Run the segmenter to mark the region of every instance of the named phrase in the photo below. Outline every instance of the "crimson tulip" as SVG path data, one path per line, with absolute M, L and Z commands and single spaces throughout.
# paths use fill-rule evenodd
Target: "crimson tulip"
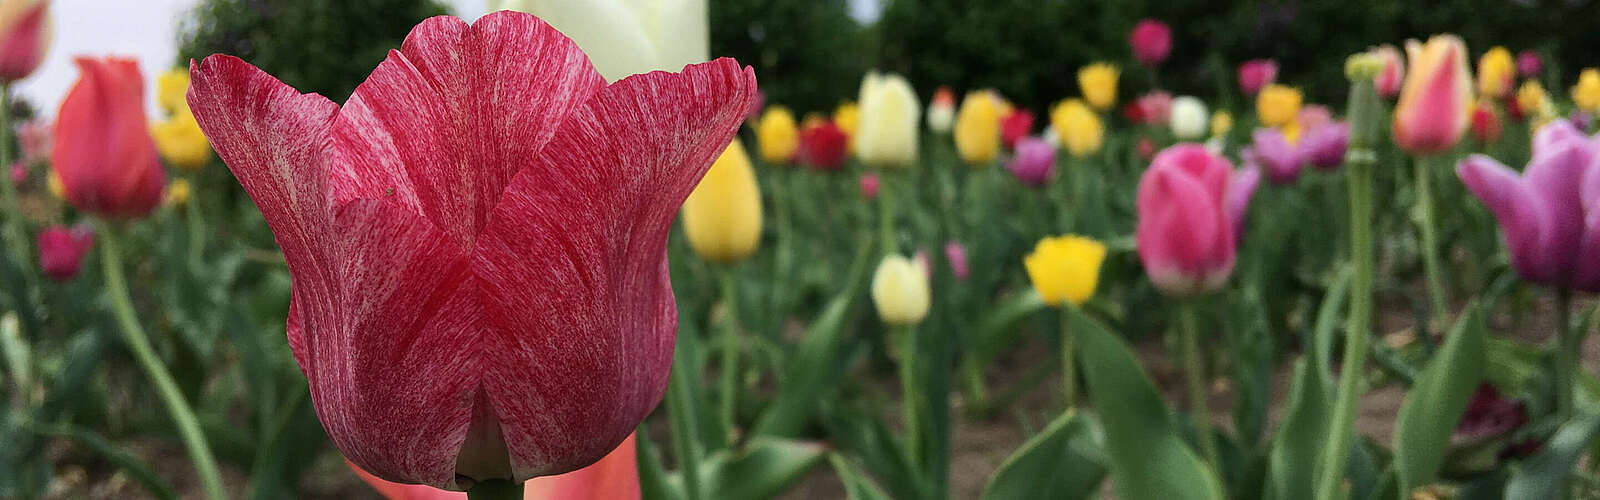
M 680 73 L 650 72 L 607 84 L 576 44 L 535 16 L 502 10 L 469 24 L 445 15 L 420 22 L 341 106 L 316 94 L 302 94 L 238 58 L 216 54 L 190 66 L 189 106 L 218 153 L 258 206 L 283 250 L 293 282 L 286 334 L 327 434 L 351 462 L 385 480 L 461 490 L 487 479 L 523 480 L 577 470 L 598 460 L 622 442 L 657 404 L 665 391 L 677 324 L 666 260 L 666 241 L 675 212 L 729 142 L 757 96 L 754 73 L 728 58 L 688 66 Z
M 1142 19 L 1136 25 L 1129 35 L 1130 44 L 1136 58 L 1142 64 L 1148 67 L 1158 66 L 1167 59 L 1172 48 L 1172 38 L 1170 28 L 1163 22 L 1153 19 Z
M 800 131 L 797 157 L 799 162 L 820 170 L 837 170 L 844 164 L 847 158 L 849 138 L 838 126 L 828 120 L 820 123 L 806 127 Z
M 94 234 L 90 228 L 86 227 L 69 228 L 57 226 L 46 228 L 39 233 L 37 240 L 40 267 L 44 275 L 56 281 L 68 281 L 77 275 L 84 257 L 93 246 Z
M 1248 61 L 1239 66 L 1237 79 L 1242 93 L 1254 97 L 1264 86 L 1275 82 L 1278 71 L 1278 64 L 1273 59 L 1257 59 Z
M 1035 118 L 1032 112 L 1024 109 L 1015 109 L 1002 118 L 1000 125 L 1002 143 L 1006 149 L 1014 149 L 1019 140 L 1031 134 Z
M 1471 122 L 1470 129 L 1475 140 L 1486 146 L 1497 142 L 1503 130 L 1503 126 L 1498 114 L 1490 103 L 1484 102 L 1474 106 L 1471 116 Z
M 165 176 L 148 130 L 143 94 L 143 79 L 136 60 L 116 58 L 79 58 L 75 60 L 82 74 L 63 102 L 57 114 L 51 157 L 53 168 L 61 180 L 66 200 L 80 210 L 112 220 L 134 219 L 146 215 L 160 203 Z
M 1234 172 L 1229 161 L 1197 144 L 1185 143 L 1170 147 L 1157 154 L 1150 167 L 1141 177 L 1136 197 L 1138 220 L 1135 237 L 1138 253 L 1147 274 L 1159 290 L 1170 296 L 1187 297 L 1207 293 L 1220 288 L 1230 276 L 1234 266 L 1238 242 L 1236 222 L 1243 218 L 1254 183 L 1251 175 Z

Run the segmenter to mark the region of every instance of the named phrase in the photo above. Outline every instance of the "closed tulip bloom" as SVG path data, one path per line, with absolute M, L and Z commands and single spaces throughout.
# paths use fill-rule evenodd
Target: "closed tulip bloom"
M 937 133 L 947 133 L 951 131 L 955 118 L 955 101 L 953 93 L 948 87 L 941 86 L 936 91 L 933 98 L 928 107 L 927 123 L 930 130 Z
M 792 162 L 798 146 L 798 129 L 794 115 L 784 106 L 769 106 L 763 113 L 756 126 L 756 133 L 759 150 L 762 160 L 771 164 L 784 165 Z
M 1497 142 L 1502 132 L 1502 124 L 1498 114 L 1491 103 L 1483 102 L 1473 107 L 1471 118 L 1471 131 L 1475 140 L 1484 145 L 1488 145 Z
M 1231 114 L 1225 110 L 1220 110 L 1212 115 L 1210 122 L 1210 133 L 1214 136 L 1226 136 L 1231 130 L 1234 123 Z
M 1194 140 L 1201 139 L 1206 135 L 1209 123 L 1209 113 L 1203 101 L 1193 96 L 1179 96 L 1172 101 L 1169 124 L 1174 135 L 1180 140 Z
M 1536 80 L 1528 80 L 1519 87 L 1514 102 L 1515 116 L 1520 119 L 1537 113 L 1540 108 L 1547 102 L 1548 98 L 1541 84 Z
M 954 140 L 958 154 L 964 162 L 975 166 L 986 165 L 993 162 L 999 156 L 1001 141 L 999 100 L 992 92 L 988 91 L 970 92 L 964 97 L 957 113 L 953 132 Z
M 564 474 L 533 479 L 524 483 L 522 499 L 527 500 L 638 500 L 641 496 L 637 458 L 636 436 L 630 435 L 616 448 L 595 464 Z M 467 493 L 440 490 L 422 485 L 393 483 L 376 477 L 346 460 L 347 466 L 360 478 L 387 500 L 467 500 Z
M 1600 69 L 1594 68 L 1586 68 L 1581 71 L 1577 83 L 1571 89 L 1572 98 L 1578 109 L 1591 112 L 1600 112 Z
M 14 82 L 30 76 L 40 65 L 52 41 L 53 34 L 48 12 L 50 0 L 0 0 L 0 82 Z
M 1110 110 L 1115 104 L 1117 99 L 1117 88 L 1119 76 L 1119 69 L 1115 66 L 1108 63 L 1099 62 L 1091 64 L 1080 69 L 1077 74 L 1077 79 L 1083 99 L 1096 109 L 1102 111 Z
M 1247 61 L 1238 67 L 1238 82 L 1241 92 L 1250 96 L 1256 96 L 1261 89 L 1268 85 L 1275 83 L 1278 70 L 1278 64 L 1273 59 L 1258 59 Z
M 944 247 L 945 257 L 953 276 L 959 281 L 966 281 L 970 275 L 970 269 L 968 265 L 967 255 L 965 247 L 961 243 L 954 241 L 949 241 Z
M 185 106 L 179 114 L 168 119 L 151 125 L 150 134 L 162 158 L 169 164 L 184 170 L 195 171 L 209 164 L 212 152 L 210 144 L 192 114 Z
M 156 89 L 157 103 L 162 112 L 171 115 L 188 110 L 187 95 L 190 79 L 188 72 L 184 69 L 172 69 L 159 74 L 156 79 Z
M 1533 79 L 1538 77 L 1542 70 L 1542 60 L 1537 52 L 1530 50 L 1524 50 L 1519 52 L 1516 60 L 1518 72 L 1521 77 L 1525 79 Z
M 1504 98 L 1510 93 L 1517 71 L 1516 64 L 1509 50 L 1503 47 L 1496 47 L 1492 48 L 1480 57 L 1478 65 L 1478 91 L 1482 96 L 1497 99 Z
M 1001 139 L 1005 148 L 1014 149 L 1017 141 L 1032 134 L 1032 130 L 1035 118 L 1031 111 L 1024 109 L 1014 109 L 1009 113 L 1005 114 L 1000 123 Z
M 1471 81 L 1465 57 L 1466 50 L 1460 39 L 1452 35 L 1440 35 L 1429 39 L 1426 44 L 1408 39 L 1407 48 L 1410 70 L 1405 81 L 1404 88 L 1394 111 L 1392 134 L 1395 144 L 1405 151 L 1414 154 L 1428 154 L 1448 151 L 1458 143 L 1468 127 L 1472 95 Z
M 759 245 L 762 222 L 762 210 L 758 183 L 746 152 L 740 141 L 735 139 L 709 169 L 703 178 L 683 203 L 682 222 L 691 246 L 699 256 L 708 261 L 720 263 L 739 262 L 749 257 Z
M 1484 155 L 1474 155 L 1459 163 L 1456 171 L 1466 186 L 1494 215 L 1502 230 L 1512 266 L 1525 281 L 1546 286 L 1600 293 L 1600 211 L 1600 144 L 1584 135 L 1566 121 L 1558 120 L 1538 131 L 1533 143 L 1533 159 L 1521 174 Z
M 192 195 L 192 188 L 189 182 L 185 179 L 180 178 L 173 181 L 168 185 L 162 202 L 169 207 L 181 207 L 188 203 Z
M 911 259 L 898 255 L 889 255 L 882 260 L 875 271 L 871 285 L 870 294 L 880 318 L 883 322 L 892 326 L 912 326 L 921 322 L 927 315 L 930 305 L 930 291 L 927 274 Z
M 1259 121 L 1264 125 L 1270 127 L 1282 127 L 1294 121 L 1301 109 L 1303 101 L 1303 95 L 1299 89 L 1277 84 L 1270 84 L 1261 90 L 1257 96 L 1256 109 Z
M 874 200 L 878 195 L 880 188 L 880 180 L 876 174 L 868 172 L 861 175 L 859 179 L 859 191 L 862 197 L 869 201 Z
M 1378 47 L 1373 53 L 1382 61 L 1382 68 L 1374 77 L 1375 90 L 1385 99 L 1392 99 L 1399 95 L 1406 74 L 1405 69 L 1405 61 L 1398 49 L 1391 45 L 1385 45 Z
M 854 134 L 854 146 L 858 156 L 868 165 L 882 168 L 909 167 L 917 160 L 919 127 L 919 102 L 909 83 L 900 75 L 871 73 L 864 79 L 860 93 L 860 123 Z M 842 123 L 840 128 L 850 128 Z
M 192 64 L 188 104 L 220 156 L 261 210 L 283 253 L 293 282 L 286 331 L 294 357 L 308 380 L 312 403 L 330 439 L 349 461 L 385 480 L 463 491 L 488 478 L 518 481 L 577 470 L 600 459 L 622 442 L 657 404 L 665 391 L 677 324 L 666 258 L 666 240 L 678 209 L 731 141 L 755 98 L 754 72 L 728 59 L 628 77 L 608 85 L 576 43 L 534 16 L 501 10 L 469 24 L 447 15 L 423 20 L 342 105 L 295 90 L 238 58 L 217 54 Z M 712 180 L 721 192 L 737 182 Z
M 1130 45 L 1137 61 L 1148 67 L 1158 66 L 1168 58 L 1172 47 L 1171 31 L 1165 23 L 1154 19 L 1142 19 L 1135 26 L 1129 35 Z
M 1055 165 L 1055 149 L 1043 140 L 1032 137 L 1026 137 L 1018 141 L 1014 153 L 1006 164 L 1007 169 L 1022 183 L 1029 186 L 1040 186 L 1049 182 L 1054 173 Z
M 1267 178 L 1275 184 L 1283 185 L 1295 182 L 1300 175 L 1303 162 L 1300 149 L 1290 143 L 1283 133 L 1277 129 L 1263 128 L 1253 132 L 1251 145 L 1244 154 L 1255 164 L 1265 169 Z
M 1342 122 L 1335 122 L 1310 131 L 1298 142 L 1296 146 L 1303 161 L 1322 170 L 1333 170 L 1343 164 L 1349 141 L 1349 125 Z
M 1034 290 L 1046 305 L 1059 306 L 1068 304 L 1081 305 L 1092 297 L 1097 287 L 1099 272 L 1107 252 L 1105 244 L 1091 238 L 1075 235 L 1042 238 L 1036 245 L 1035 249 L 1024 258 L 1024 266 Z
M 848 137 L 837 125 L 827 121 L 822 122 L 803 128 L 800 133 L 797 158 L 800 163 L 819 170 L 830 171 L 837 170 L 844 165 L 847 158 Z
M 1139 255 L 1147 274 L 1158 289 L 1170 296 L 1187 297 L 1207 293 L 1220 288 L 1231 274 L 1236 257 L 1237 239 L 1235 221 L 1240 220 L 1247 203 L 1236 204 L 1231 202 L 1242 195 L 1248 177 L 1235 174 L 1228 160 L 1195 144 L 1179 144 L 1160 152 L 1140 179 L 1137 195 L 1138 224 L 1136 230 L 1136 242 Z
M 166 180 L 146 123 L 142 78 L 136 60 L 114 58 L 76 58 L 81 77 L 64 100 L 58 112 L 51 156 L 53 169 L 59 176 L 66 200 L 78 209 L 107 219 L 122 220 L 143 217 L 159 204 Z
M 1051 123 L 1059 141 L 1072 156 L 1081 158 L 1099 151 L 1103 144 L 1105 132 L 1102 119 L 1081 100 L 1069 99 L 1057 105 L 1051 112 Z
M 76 276 L 79 271 L 84 257 L 92 247 L 94 239 L 94 232 L 88 227 L 69 228 L 58 226 L 44 228 L 37 237 L 37 244 L 41 269 L 44 275 L 56 281 L 67 281 Z
M 685 65 L 703 62 L 709 57 L 709 14 L 706 0 L 595 0 L 573 1 L 523 0 L 490 0 L 490 11 L 513 10 L 534 14 L 570 38 L 587 54 L 594 67 L 608 81 L 615 82 L 627 76 L 657 70 L 674 72 L 682 70 Z

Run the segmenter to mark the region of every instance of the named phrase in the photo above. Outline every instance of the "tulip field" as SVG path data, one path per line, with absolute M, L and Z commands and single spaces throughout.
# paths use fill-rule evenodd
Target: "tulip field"
M 0 0 L 0 275 L 0 498 L 719 499 L 1600 499 L 1600 342 L 1587 339 L 1600 324 L 1600 86 L 1600 61 L 1561 61 L 1536 47 L 1472 46 L 1458 35 L 1419 33 L 1346 56 L 1337 99 L 1319 98 L 1268 57 L 1222 62 L 1215 94 L 1168 91 L 1176 21 L 1148 17 L 1131 24 L 1116 52 L 1065 75 L 1076 91 L 1034 103 L 991 88 L 909 79 L 889 64 L 861 75 L 858 93 L 812 97 L 837 104 L 812 110 L 771 98 L 763 72 L 708 43 L 706 2 L 505 0 L 478 18 L 420 17 L 345 95 L 321 95 L 285 82 L 305 76 L 249 54 L 206 54 L 169 69 L 105 51 L 73 55 L 77 78 L 59 102 L 33 102 L 15 92 L 72 26 L 51 22 L 51 0 Z M 250 44 L 293 43 L 258 35 Z

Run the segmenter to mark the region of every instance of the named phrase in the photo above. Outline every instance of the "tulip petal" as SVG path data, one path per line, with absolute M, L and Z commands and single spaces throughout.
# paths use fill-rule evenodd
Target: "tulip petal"
M 1584 183 L 1583 196 L 1584 212 L 1586 216 L 1576 263 L 1576 271 L 1573 281 L 1573 288 L 1592 293 L 1600 293 L 1600 161 L 1591 164 Z
M 682 74 L 656 72 L 630 77 L 612 85 L 571 116 L 553 141 L 512 181 L 478 243 L 474 266 L 482 288 L 488 330 L 484 347 L 483 385 L 496 408 L 516 479 L 571 471 L 600 457 L 625 437 L 656 404 L 664 391 L 676 328 L 676 313 L 665 262 L 665 244 L 672 217 L 697 182 L 731 140 L 757 92 L 753 72 L 728 59 L 686 67 Z M 494 276 L 518 276 L 516 287 L 496 287 Z M 589 375 L 575 381 L 573 372 Z
M 1514 267 L 1528 280 L 1540 283 L 1552 283 L 1559 279 L 1560 267 L 1553 267 L 1542 251 L 1546 248 L 1542 240 L 1551 226 L 1548 215 L 1536 200 L 1534 193 L 1514 171 L 1486 155 L 1473 155 L 1457 165 L 1457 173 L 1467 188 L 1489 208 L 1505 233 L 1505 239 Z
M 592 465 L 572 472 L 555 476 L 535 478 L 524 483 L 523 500 L 637 500 L 641 496 L 636 455 L 636 437 L 631 435 L 604 458 Z M 467 495 L 461 492 L 447 491 L 423 485 L 393 483 L 374 476 L 347 460 L 346 464 L 355 474 L 385 498 L 391 500 L 465 500 Z
M 605 86 L 604 82 L 577 45 L 544 22 L 528 14 L 506 11 L 486 15 L 470 26 L 456 18 L 443 16 L 427 19 L 413 29 L 399 51 L 393 51 L 354 92 L 333 126 L 333 145 L 329 153 L 330 170 L 349 175 L 356 189 L 341 199 L 375 198 L 389 193 L 430 220 L 460 244 L 469 244 L 482 230 L 507 183 L 548 143 L 567 115 Z
M 1532 146 L 1533 156 L 1537 157 L 1555 151 L 1562 145 L 1570 141 L 1578 141 L 1587 140 L 1586 136 L 1574 126 L 1571 120 L 1557 119 L 1539 129 L 1535 135 Z
M 1245 232 L 1245 222 L 1250 202 L 1259 185 L 1261 175 L 1260 168 L 1253 166 L 1248 166 L 1234 172 L 1230 178 L 1230 184 L 1225 196 L 1226 203 L 1225 207 L 1234 230 L 1236 239 L 1242 239 Z

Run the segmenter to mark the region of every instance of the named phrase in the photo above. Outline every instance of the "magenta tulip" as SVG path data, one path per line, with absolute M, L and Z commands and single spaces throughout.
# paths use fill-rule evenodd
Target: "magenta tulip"
M 1267 178 L 1274 184 L 1282 185 L 1294 183 L 1300 175 L 1303 161 L 1300 150 L 1289 143 L 1282 133 L 1276 129 L 1262 128 L 1253 132 L 1252 137 L 1253 143 L 1248 149 L 1247 155 L 1254 164 L 1265 169 Z
M 1017 142 L 1014 153 L 1006 164 L 1007 169 L 1022 183 L 1029 186 L 1040 186 L 1049 182 L 1054 173 L 1055 167 L 1055 148 L 1045 141 L 1035 137 L 1025 137 Z
M 1129 39 L 1132 50 L 1137 60 L 1142 64 L 1148 67 L 1158 66 L 1167 59 L 1172 48 L 1172 41 L 1170 28 L 1163 22 L 1153 19 L 1144 19 L 1139 21 L 1131 32 Z
M 1254 96 L 1265 86 L 1275 82 L 1278 71 L 1278 66 L 1276 62 L 1270 59 L 1257 59 L 1242 63 L 1238 69 L 1238 82 L 1241 92 L 1247 95 Z
M 1534 140 L 1532 160 L 1521 175 L 1486 155 L 1473 155 L 1457 165 L 1457 173 L 1470 191 L 1490 209 L 1501 227 L 1513 267 L 1525 281 L 1546 286 L 1600 293 L 1600 143 L 1585 136 L 1565 120 L 1557 120 L 1539 131 Z
M 946 242 L 944 249 L 946 259 L 954 277 L 959 281 L 966 281 L 970 275 L 966 251 L 963 245 L 955 241 Z
M 1527 79 L 1537 78 L 1542 70 L 1542 61 L 1538 53 L 1531 50 L 1523 50 L 1518 54 L 1516 62 L 1519 74 L 1522 78 Z
M 37 237 L 37 243 L 40 267 L 44 275 L 56 281 L 68 281 L 78 274 L 84 257 L 93 246 L 94 234 L 90 228 L 86 227 L 69 228 L 56 226 L 43 229 Z
M 349 460 L 382 479 L 460 490 L 486 479 L 522 480 L 577 470 L 602 458 L 628 436 L 659 401 L 666 387 L 677 323 L 666 259 L 667 232 L 680 205 L 735 134 L 755 98 L 755 76 L 729 58 L 685 67 L 681 73 L 650 72 L 607 84 L 574 42 L 532 15 L 502 10 L 469 25 L 453 17 L 433 17 L 418 24 L 341 106 L 315 94 L 302 94 L 240 59 L 217 54 L 191 66 L 190 107 L 214 147 L 258 206 L 283 250 L 293 282 L 286 334 L 327 434 Z
M 1302 160 L 1322 170 L 1333 170 L 1342 165 L 1348 148 L 1349 138 L 1349 128 L 1347 124 L 1342 122 L 1334 122 L 1305 133 L 1297 145 Z
M 1157 154 L 1150 167 L 1141 177 L 1137 194 L 1138 224 L 1136 230 L 1136 243 L 1139 256 L 1147 274 L 1158 289 L 1170 296 L 1189 297 L 1217 290 L 1226 282 L 1234 266 L 1238 241 L 1236 223 L 1242 219 L 1253 181 L 1247 173 L 1235 173 L 1227 159 L 1206 150 L 1202 145 L 1185 143 L 1170 147 Z

